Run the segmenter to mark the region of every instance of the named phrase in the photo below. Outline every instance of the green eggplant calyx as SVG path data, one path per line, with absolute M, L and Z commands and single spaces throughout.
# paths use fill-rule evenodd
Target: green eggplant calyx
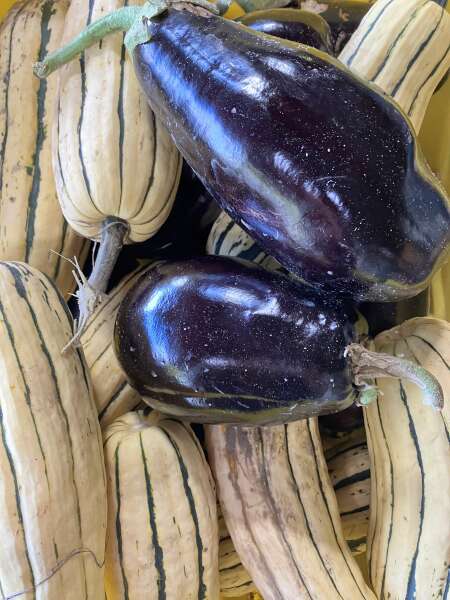
M 228 0 L 219 0 L 216 4 L 206 0 L 149 0 L 141 6 L 123 7 L 93 22 L 78 35 L 66 45 L 47 56 L 44 61 L 36 63 L 33 67 L 34 74 L 40 78 L 45 78 L 63 65 L 68 63 L 85 50 L 109 35 L 119 31 L 126 32 L 124 43 L 132 59 L 136 46 L 150 41 L 151 35 L 148 25 L 149 21 L 165 12 L 172 5 L 181 7 L 185 5 L 193 5 L 198 6 L 214 14 L 220 14 L 226 10 L 229 5 Z
M 184 6 L 194 5 L 214 14 L 220 14 L 220 7 L 208 0 L 150 0 L 143 5 L 135 19 L 133 21 L 125 36 L 124 43 L 132 60 L 136 46 L 149 42 L 151 39 L 151 29 L 149 25 L 154 18 L 166 12 L 171 5 L 181 8 Z
M 358 396 L 356 401 L 356 405 L 360 407 L 367 406 L 378 399 L 379 392 L 376 386 L 366 384 L 358 390 Z
M 413 382 L 424 391 L 423 404 L 432 406 L 436 410 L 442 410 L 444 400 L 442 387 L 436 378 L 428 371 L 414 362 L 387 354 L 369 350 L 362 345 L 353 343 L 346 347 L 346 354 L 349 358 L 353 374 L 353 380 L 355 385 L 361 389 L 358 404 L 367 404 L 375 399 L 371 380 L 378 378 L 390 378 L 403 379 Z
M 149 42 L 151 37 L 148 25 L 148 23 L 153 18 L 162 14 L 167 10 L 169 5 L 167 0 L 151 0 L 143 5 L 137 16 L 133 21 L 125 36 L 124 41 L 125 46 L 131 58 L 133 58 L 134 49 L 140 44 Z

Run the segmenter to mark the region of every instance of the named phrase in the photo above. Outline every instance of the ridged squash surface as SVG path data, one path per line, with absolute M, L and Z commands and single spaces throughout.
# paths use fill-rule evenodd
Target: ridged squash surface
M 36 600 L 104 600 L 104 557 L 106 525 L 106 486 L 101 437 L 87 369 L 80 350 L 71 350 L 62 356 L 61 349 L 71 337 L 72 323 L 66 305 L 47 276 L 23 263 L 0 262 L 0 499 L 0 597 L 10 599 L 18 597 Z

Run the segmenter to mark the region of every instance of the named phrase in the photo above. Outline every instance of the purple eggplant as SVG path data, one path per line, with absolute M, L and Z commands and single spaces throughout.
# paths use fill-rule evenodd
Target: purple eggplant
M 260 33 L 209 13 L 206 9 L 184 4 L 185 10 L 170 8 L 162 0 L 158 9 L 152 4 L 124 9 L 122 24 L 117 14 L 93 25 L 86 34 L 35 68 L 43 76 L 101 37 L 106 29 L 132 27 L 125 40 L 132 54 L 136 72 L 152 109 L 170 132 L 176 145 L 216 201 L 270 254 L 291 272 L 324 293 L 342 295 L 361 301 L 393 301 L 414 296 L 427 287 L 431 277 L 447 258 L 450 239 L 450 204 L 444 190 L 427 165 L 409 121 L 397 105 L 374 86 L 361 80 L 326 53 Z
M 385 362 L 404 361 L 383 355 L 382 369 L 372 370 L 378 356 L 355 344 L 361 330 L 360 317 L 352 307 L 338 300 L 324 299 L 280 274 L 270 272 L 251 262 L 229 257 L 208 256 L 180 261 L 160 263 L 143 275 L 124 298 L 117 316 L 114 335 L 116 355 L 131 384 L 154 409 L 193 422 L 218 423 L 275 424 L 340 411 L 352 404 L 365 386 L 366 377 L 383 376 Z M 401 371 L 410 377 L 419 368 L 409 362 Z M 360 352 L 369 357 L 369 362 L 359 357 Z M 437 402 L 443 400 L 440 390 Z
M 143 276 L 125 298 L 120 308 L 115 327 L 116 354 L 131 383 L 153 408 L 195 422 L 247 422 L 253 424 L 284 422 L 310 416 L 338 411 L 350 405 L 356 397 L 348 362 L 344 356 L 345 347 L 356 338 L 356 312 L 338 301 L 326 303 L 309 292 L 302 294 L 287 278 L 267 271 L 247 261 L 222 257 L 203 257 L 184 261 L 163 263 Z
M 256 31 L 313 47 L 333 55 L 332 38 L 330 28 L 327 23 L 321 16 L 314 13 L 297 9 L 287 8 L 260 10 L 249 13 L 237 19 L 237 21 Z

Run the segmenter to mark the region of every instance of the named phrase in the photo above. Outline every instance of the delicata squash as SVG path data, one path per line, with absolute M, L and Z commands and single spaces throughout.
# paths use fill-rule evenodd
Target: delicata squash
M 147 415 L 141 411 L 128 413 L 115 421 L 104 432 L 105 455 L 108 484 L 108 525 L 106 571 L 106 592 L 109 600 L 219 600 L 218 527 L 215 490 L 210 470 L 200 446 L 189 426 L 154 413 Z
M 207 427 L 206 434 L 209 461 L 217 483 L 218 493 L 226 524 L 241 560 L 265 600 L 307 599 L 314 598 L 332 600 L 376 600 L 366 583 L 344 539 L 335 495 L 329 477 L 323 453 L 316 419 L 308 419 L 285 425 L 257 428 L 215 425 Z
M 331 481 L 336 494 L 344 536 L 353 554 L 356 555 L 365 552 L 369 517 L 370 489 L 370 468 L 366 437 L 364 427 L 344 437 L 340 443 L 325 451 L 325 456 Z M 328 441 L 322 434 L 322 441 L 325 446 Z
M 61 356 L 61 348 L 72 336 L 72 322 L 65 303 L 48 277 L 24 263 L 0 262 L 0 495 L 2 499 L 0 514 L 0 590 L 2 598 L 32 598 L 36 600 L 99 600 L 104 598 L 104 568 L 106 521 L 106 486 L 101 437 L 87 369 L 81 352 L 77 349 Z
M 66 11 L 69 4 L 67 0 L 26 0 L 13 7 L 0 25 L 0 260 L 23 261 L 44 272 L 54 280 L 63 294 L 67 297 L 74 287 L 71 265 L 62 256 L 75 257 L 82 266 L 90 243 L 78 235 L 66 222 L 60 208 L 52 169 L 51 146 L 51 134 L 58 83 L 56 79 L 46 83 L 37 81 L 30 77 L 30 66 L 37 56 L 43 58 L 60 44 Z
M 102 299 L 111 273 L 123 243 L 142 242 L 154 235 L 165 221 L 172 207 L 178 184 L 182 161 L 166 130 L 150 109 L 134 75 L 131 62 L 123 47 L 123 35 L 117 33 L 95 47 L 85 51 L 78 61 L 71 63 L 60 72 L 59 93 L 53 136 L 53 164 L 61 207 L 68 222 L 80 234 L 101 243 L 94 267 L 87 283 L 81 276 L 78 293 L 80 309 L 76 341 L 96 306 Z M 100 0 L 73 0 L 70 5 L 65 22 L 63 40 L 69 40 L 87 25 L 113 7 L 118 8 L 129 2 Z
M 428 410 L 422 404 L 421 390 L 404 380 L 379 380 L 381 395 L 377 402 L 364 409 L 366 429 L 371 466 L 371 499 L 368 544 L 369 573 L 373 589 L 379 598 L 392 598 L 396 600 L 417 599 L 447 599 L 449 590 L 450 523 L 450 459 L 449 438 L 450 416 L 450 323 L 427 317 L 410 319 L 401 325 L 381 334 L 375 338 L 376 348 L 409 359 L 428 369 L 440 382 L 445 394 L 444 406 L 441 414 Z

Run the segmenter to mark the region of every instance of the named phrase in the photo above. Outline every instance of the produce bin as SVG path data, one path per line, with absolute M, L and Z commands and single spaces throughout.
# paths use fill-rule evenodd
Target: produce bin
M 438 176 L 450 193 L 450 78 L 448 78 L 442 86 L 434 95 L 429 105 L 419 137 L 426 156 L 433 170 Z M 440 318 L 450 320 L 450 264 L 447 264 L 434 278 L 431 289 L 431 313 Z M 227 14 L 231 19 L 240 16 L 245 13 L 238 3 L 233 3 Z M 14 3 L 14 0 L 0 0 L 0 21 L 9 9 Z M 367 578 L 366 557 L 364 553 L 356 557 L 363 572 Z M 244 598 L 252 598 L 256 600 L 260 597 L 256 593 Z M 309 4 L 314 4 L 314 0 L 309 0 Z M 30 77 L 32 76 L 30 64 Z M 360 0 L 363 4 L 365 0 Z

